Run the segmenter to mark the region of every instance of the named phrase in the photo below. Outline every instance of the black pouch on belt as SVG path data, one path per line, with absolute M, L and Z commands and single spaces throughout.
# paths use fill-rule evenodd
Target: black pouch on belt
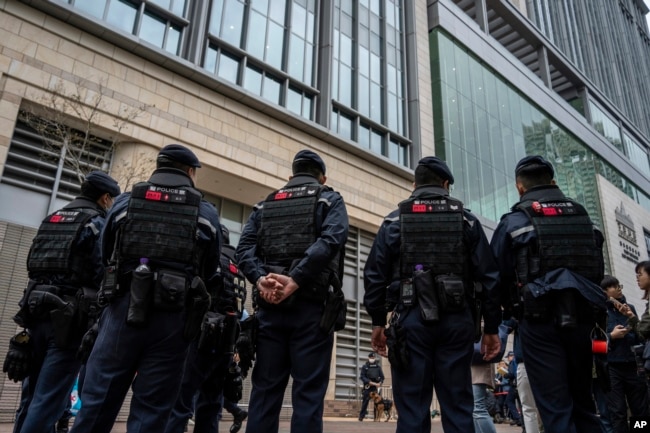
M 163 269 L 158 272 L 154 293 L 154 310 L 175 312 L 183 310 L 185 306 L 185 299 L 187 288 L 187 280 L 185 274 L 180 272 Z
M 444 312 L 457 312 L 462 311 L 466 304 L 465 299 L 465 291 L 463 282 L 461 278 L 455 275 L 439 275 L 435 277 L 435 285 L 437 289 L 438 297 L 441 309 Z
M 440 319 L 439 312 L 439 303 L 431 270 L 420 270 L 413 273 L 413 282 L 422 318 L 425 322 L 435 322 Z

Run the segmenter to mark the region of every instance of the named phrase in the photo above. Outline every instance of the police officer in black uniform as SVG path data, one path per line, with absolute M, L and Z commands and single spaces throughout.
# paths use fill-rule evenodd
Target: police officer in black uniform
M 360 378 L 363 384 L 362 401 L 359 417 L 359 421 L 363 421 L 367 413 L 367 409 L 370 399 L 370 392 L 378 392 L 378 387 L 380 387 L 384 380 L 384 375 L 381 366 L 376 362 L 376 358 L 374 352 L 370 352 L 368 355 L 368 361 L 361 367 Z
M 602 252 L 603 236 L 594 226 L 583 206 L 565 196 L 555 183 L 553 165 L 540 155 L 524 157 L 515 167 L 516 185 L 521 200 L 500 221 L 493 236 L 491 245 L 500 268 L 502 289 L 507 303 L 508 314 L 514 314 L 520 321 L 519 330 L 526 369 L 534 397 L 545 431 L 589 433 L 602 431 L 591 395 L 592 357 L 590 334 L 596 323 L 605 319 L 605 297 L 598 284 L 603 277 L 604 263 Z
M 252 374 L 252 387 L 246 433 L 278 432 L 283 396 L 290 375 L 293 379 L 292 400 L 294 406 L 290 430 L 294 433 L 322 433 L 324 400 L 328 384 L 333 344 L 333 334 L 327 325 L 321 330 L 321 318 L 324 312 L 324 302 L 333 287 L 339 289 L 343 268 L 344 250 L 348 234 L 348 216 L 342 196 L 325 185 L 326 166 L 320 156 L 309 150 L 301 150 L 295 155 L 292 166 L 293 175 L 285 187 L 269 195 L 266 200 L 256 205 L 243 231 L 236 252 L 237 261 L 247 279 L 254 284 L 253 293 L 255 303 L 259 306 L 256 314 L 259 325 L 257 340 L 256 362 Z
M 128 431 L 144 433 L 162 433 L 180 387 L 183 365 L 190 341 L 195 338 L 210 302 L 208 290 L 215 295 L 219 280 L 218 275 L 220 248 L 219 218 L 215 207 L 203 199 L 201 194 L 194 186 L 199 161 L 194 153 L 182 145 L 172 144 L 161 149 L 157 158 L 157 167 L 147 182 L 135 184 L 131 192 L 119 196 L 110 212 L 102 235 L 103 259 L 107 266 L 99 300 L 107 303 L 100 318 L 98 336 L 86 367 L 86 376 L 81 396 L 82 406 L 71 431 L 75 433 L 91 433 L 110 432 L 129 388 L 133 391 L 127 426 Z
M 429 433 L 431 428 L 430 406 L 434 387 L 441 406 L 442 423 L 445 432 L 465 433 L 473 431 L 473 396 L 470 371 L 474 341 L 479 338 L 481 315 L 485 323 L 482 349 L 485 359 L 492 359 L 499 351 L 498 327 L 501 320 L 497 287 L 498 273 L 486 236 L 478 219 L 462 206 L 461 202 L 449 196 L 449 187 L 455 179 L 445 162 L 436 157 L 425 157 L 419 161 L 415 171 L 415 188 L 411 196 L 385 218 L 377 234 L 364 269 L 364 304 L 373 321 L 372 348 L 381 355 L 390 357 L 394 398 L 400 413 L 397 423 L 397 433 Z M 387 313 L 393 309 L 390 326 L 385 329 Z M 482 312 L 477 307 L 480 303 Z
M 219 270 L 220 286 L 217 296 L 211 304 L 209 316 L 211 321 L 209 326 L 206 321 L 199 337 L 192 342 L 184 365 L 182 385 L 166 426 L 165 433 L 183 433 L 190 418 L 194 415 L 194 433 L 210 433 L 218 431 L 218 417 L 221 406 L 221 397 L 224 386 L 231 385 L 229 373 L 238 326 L 238 322 L 241 316 L 246 295 L 245 278 L 235 263 L 235 249 L 229 242 L 229 230 L 222 224 L 220 228 L 222 236 L 222 246 Z M 233 386 L 241 385 L 241 380 Z
M 120 188 L 115 180 L 103 172 L 93 171 L 87 175 L 81 186 L 81 195 L 65 206 L 44 219 L 32 244 L 27 261 L 27 266 L 30 280 L 24 296 L 20 303 L 21 309 L 15 318 L 18 324 L 27 328 L 31 335 L 31 362 L 27 371 L 28 383 L 23 388 L 22 405 L 17 415 L 14 432 L 38 432 L 53 431 L 55 424 L 65 409 L 74 382 L 81 365 L 75 355 L 81 339 L 97 314 L 96 297 L 104 271 L 101 261 L 100 234 L 105 222 L 106 212 L 120 193 Z M 23 378 L 12 376 L 12 372 L 5 369 L 14 380 Z

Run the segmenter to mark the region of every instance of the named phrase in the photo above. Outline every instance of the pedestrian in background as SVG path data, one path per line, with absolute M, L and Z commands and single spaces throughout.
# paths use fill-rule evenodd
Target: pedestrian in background
M 521 418 L 517 404 L 518 397 L 517 382 L 517 374 L 518 366 L 515 357 L 514 351 L 510 351 L 507 355 L 508 371 L 506 375 L 510 385 L 506 396 L 505 403 L 508 410 L 509 420 L 510 424 L 520 426 L 522 425 Z
M 367 410 L 370 399 L 370 393 L 373 392 L 379 393 L 379 388 L 382 384 L 385 378 L 381 365 L 376 362 L 377 360 L 374 352 L 370 352 L 368 355 L 368 359 L 361 368 L 359 377 L 363 384 L 362 397 L 362 401 L 358 421 L 363 421 L 367 414 Z
M 649 407 L 647 378 L 645 372 L 639 373 L 633 347 L 643 342 L 630 324 L 629 318 L 637 316 L 635 306 L 627 304 L 622 287 L 616 277 L 607 274 L 601 282 L 601 287 L 609 300 L 607 307 L 607 331 L 609 338 L 609 349 L 607 353 L 607 362 L 610 381 L 610 389 L 606 394 L 607 408 L 608 417 L 615 433 L 627 433 L 629 428 L 628 419 L 628 413 L 635 417 L 648 415 Z
M 642 299 L 646 301 L 646 309 L 640 320 L 637 318 L 631 318 L 631 323 L 643 338 L 650 339 L 650 313 L 648 307 L 649 306 L 648 302 L 650 299 L 650 260 L 646 260 L 638 263 L 635 267 L 636 279 L 639 289 L 644 292 Z
M 488 389 L 494 389 L 494 369 L 493 364 L 489 363 L 483 364 L 471 364 L 471 370 L 472 384 L 474 400 L 473 418 L 475 433 L 496 433 L 496 428 L 492 417 L 489 412 Z
M 518 327 L 518 323 L 513 320 L 514 324 L 514 340 L 513 345 L 514 359 L 516 363 L 516 387 L 521 407 L 521 419 L 526 433 L 540 433 L 540 424 L 537 407 L 532 393 L 524 359 Z

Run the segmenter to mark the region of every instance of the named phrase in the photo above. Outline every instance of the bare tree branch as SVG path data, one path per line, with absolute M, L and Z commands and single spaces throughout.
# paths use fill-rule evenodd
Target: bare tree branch
M 56 163 L 63 155 L 64 161 L 64 169 L 72 170 L 80 184 L 90 171 L 97 169 L 107 171 L 110 160 L 115 150 L 124 138 L 124 134 L 137 118 L 145 114 L 152 106 L 144 104 L 137 106 L 121 104 L 116 113 L 109 112 L 106 100 L 110 94 L 103 81 L 98 84 L 86 80 L 76 79 L 71 90 L 62 79 L 49 88 L 49 92 L 44 96 L 35 98 L 35 104 L 24 106 L 20 112 L 19 118 L 38 133 L 43 139 L 45 150 L 42 155 L 43 159 Z M 137 159 L 136 165 L 128 168 L 125 161 L 120 161 L 119 165 L 126 184 L 139 177 L 142 170 Z M 112 125 L 112 128 L 102 125 Z M 145 165 L 147 160 L 143 158 Z

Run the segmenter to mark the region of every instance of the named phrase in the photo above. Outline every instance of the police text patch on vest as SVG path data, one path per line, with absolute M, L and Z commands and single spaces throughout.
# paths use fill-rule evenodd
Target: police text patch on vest
M 273 200 L 281 200 L 313 196 L 317 194 L 320 190 L 320 186 L 307 185 L 309 186 L 300 186 L 278 190 L 273 197 Z
M 69 211 L 59 210 L 50 217 L 48 222 L 53 223 L 71 223 L 76 222 L 78 216 L 84 216 L 83 212 L 79 211 Z
M 451 211 L 458 211 L 459 209 L 458 203 L 450 201 L 444 198 L 438 198 L 434 199 L 421 199 L 413 200 L 412 204 L 410 209 L 399 209 L 403 212 L 406 211 L 412 213 L 446 212 Z
M 650 416 L 631 416 L 629 420 L 629 428 L 630 432 L 650 432 Z
M 147 200 L 168 202 L 181 203 L 185 203 L 187 200 L 186 190 L 182 189 L 170 188 L 151 185 L 148 189 L 145 194 L 145 199 Z
M 534 201 L 531 205 L 533 212 L 545 216 L 554 216 L 569 215 L 576 214 L 578 210 L 573 203 L 564 201 L 558 202 L 541 202 Z

